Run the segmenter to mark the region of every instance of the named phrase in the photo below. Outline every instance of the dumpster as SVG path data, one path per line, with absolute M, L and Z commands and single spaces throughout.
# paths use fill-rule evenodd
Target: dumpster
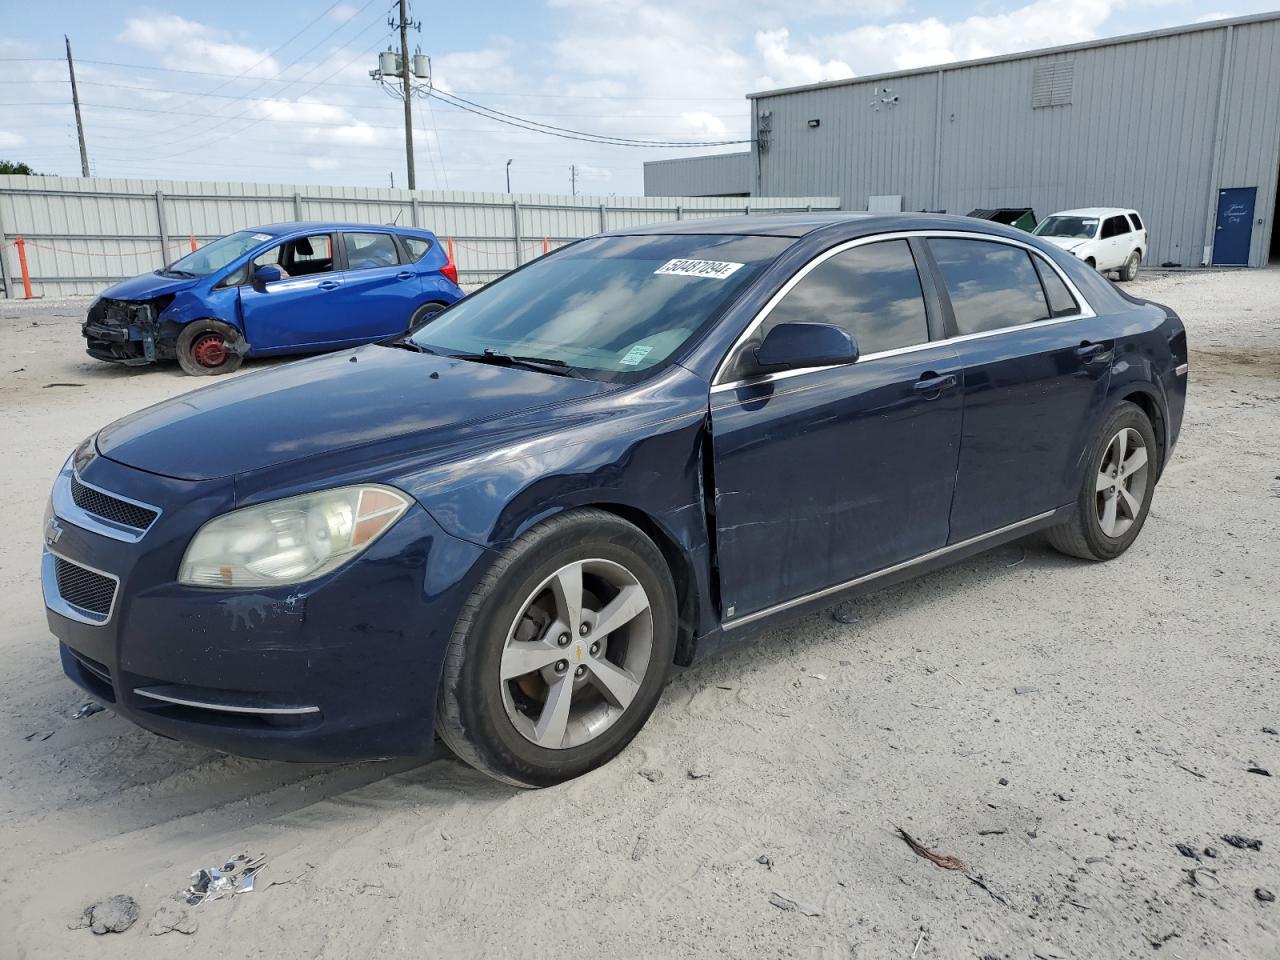
M 1028 232 L 1034 230 L 1038 223 L 1034 210 L 1030 208 L 1000 208 L 996 209 L 977 209 L 970 212 L 968 216 L 1012 226 Z

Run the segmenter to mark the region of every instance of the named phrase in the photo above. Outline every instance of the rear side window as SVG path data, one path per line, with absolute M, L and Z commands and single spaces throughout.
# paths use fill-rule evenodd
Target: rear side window
M 402 236 L 402 241 L 408 252 L 412 262 L 416 262 L 422 259 L 431 248 L 431 243 L 425 239 L 409 236 Z
M 1021 248 L 996 242 L 959 239 L 929 239 L 929 245 L 943 277 L 952 306 L 958 331 L 961 335 L 985 332 L 1037 321 L 1049 315 L 1045 295 L 1029 254 Z
M 344 238 L 348 269 L 353 270 L 371 269 L 399 264 L 399 255 L 393 239 L 389 234 L 379 233 L 345 233 Z
M 856 247 L 833 256 L 810 271 L 771 311 L 759 332 L 760 340 L 773 327 L 781 323 L 799 322 L 836 324 L 846 329 L 856 342 L 862 355 L 923 343 L 929 339 L 926 310 L 916 265 L 907 240 L 892 240 Z
M 1064 282 L 1056 271 L 1040 257 L 1033 256 L 1032 260 L 1040 277 L 1049 306 L 1049 316 L 1054 317 L 1070 316 L 1079 312 L 1079 306 Z
M 1131 229 L 1130 225 L 1126 217 L 1122 216 L 1115 216 L 1107 218 L 1104 222 L 1101 237 L 1103 239 L 1109 238 L 1129 233 Z
M 1144 229 L 1143 223 L 1138 214 L 1135 212 L 1129 214 L 1129 218 L 1132 222 L 1134 229 L 1140 231 Z

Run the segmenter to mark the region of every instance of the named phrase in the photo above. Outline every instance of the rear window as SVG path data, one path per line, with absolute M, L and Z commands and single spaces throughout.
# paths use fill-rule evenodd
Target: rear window
M 1044 292 L 1028 252 L 1020 247 L 994 242 L 959 239 L 929 239 L 929 245 L 943 277 L 952 306 L 958 331 L 961 335 L 985 332 L 1037 321 L 1049 316 Z
M 554 361 L 578 374 L 606 381 L 632 381 L 667 363 L 706 328 L 726 305 L 792 243 L 792 239 L 754 236 L 676 235 L 604 237 L 582 241 L 535 261 L 468 296 L 414 333 L 410 341 L 444 355 L 496 353 Z
M 402 236 L 402 240 L 408 252 L 412 262 L 416 262 L 422 259 L 431 248 L 431 244 L 428 240 L 421 238 L 409 236 Z
M 1048 303 L 1050 316 L 1055 317 L 1070 316 L 1079 312 L 1079 307 L 1075 299 L 1057 272 L 1039 256 L 1033 256 L 1033 262 L 1041 280 Z

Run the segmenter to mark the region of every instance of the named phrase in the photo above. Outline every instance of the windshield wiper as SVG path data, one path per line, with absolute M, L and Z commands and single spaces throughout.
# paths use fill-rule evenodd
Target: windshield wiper
M 410 350 L 416 352 L 436 355 L 436 351 L 407 339 L 399 339 L 382 343 L 383 347 L 384 346 Z
M 170 267 L 165 267 L 156 272 L 163 275 L 188 278 L 193 278 L 198 275 L 187 271 L 175 269 Z
M 569 366 L 565 361 L 557 359 L 507 354 L 486 347 L 481 353 L 457 353 L 448 355 L 460 359 L 483 363 L 527 369 L 554 375 L 585 379 L 586 377 Z

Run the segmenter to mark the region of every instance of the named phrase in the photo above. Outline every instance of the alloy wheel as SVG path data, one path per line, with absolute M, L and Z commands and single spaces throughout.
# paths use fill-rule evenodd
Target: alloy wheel
M 1095 485 L 1097 518 L 1102 532 L 1113 540 L 1122 537 L 1140 516 L 1149 481 L 1149 459 L 1146 444 L 1141 434 L 1133 428 L 1127 427 L 1120 430 L 1109 442 L 1101 462 Z
M 590 559 L 562 565 L 527 597 L 508 632 L 499 667 L 503 700 L 509 720 L 519 733 L 539 747 L 565 750 L 593 740 L 614 724 L 633 701 L 648 670 L 653 653 L 654 627 L 650 599 L 635 575 L 621 564 L 601 559 Z

